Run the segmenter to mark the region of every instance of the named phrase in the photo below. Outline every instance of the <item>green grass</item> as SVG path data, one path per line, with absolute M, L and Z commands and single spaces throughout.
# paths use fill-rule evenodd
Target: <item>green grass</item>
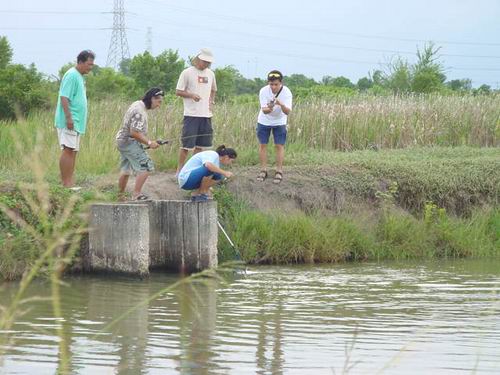
M 364 95 L 329 99 L 309 99 L 296 102 L 290 119 L 288 147 L 292 157 L 287 160 L 297 164 L 312 151 L 347 151 L 369 149 L 388 149 L 431 146 L 454 146 L 495 147 L 500 146 L 500 95 L 482 96 L 441 96 L 437 95 L 398 97 L 380 97 Z M 88 132 L 82 139 L 82 150 L 78 157 L 78 171 L 80 176 L 102 174 L 117 169 L 119 156 L 115 148 L 114 138 L 130 102 L 105 100 L 90 102 Z M 50 167 L 48 172 L 56 174 L 59 151 L 53 123 L 53 111 L 34 112 L 24 120 L 16 123 L 0 122 L 0 168 L 19 172 L 19 155 L 27 153 L 36 145 L 40 148 L 42 161 Z M 215 144 L 223 143 L 237 148 L 241 155 L 240 163 L 249 165 L 257 163 L 256 154 L 255 124 L 258 110 L 256 103 L 237 103 L 225 102 L 217 105 L 213 122 L 215 130 Z M 159 169 L 174 168 L 176 164 L 182 118 L 182 107 L 177 99 L 150 114 L 150 133 L 153 138 L 171 139 L 173 143 L 151 153 Z M 16 149 L 16 139 L 20 145 Z
M 341 189 L 366 200 L 374 200 L 378 191 L 385 191 L 390 183 L 397 183 L 395 199 L 399 206 L 414 213 L 423 211 L 426 201 L 432 201 L 456 214 L 467 215 L 471 208 L 483 204 L 498 205 L 500 197 L 500 148 L 476 148 L 466 147 L 444 148 L 432 148 L 426 147 L 400 150 L 362 151 L 347 153 L 311 153 L 300 158 L 305 163 L 311 165 L 317 164 L 335 166 L 337 171 L 333 174 L 321 176 L 322 183 L 333 188 Z
M 500 210 L 496 208 L 476 209 L 469 218 L 460 218 L 446 214 L 445 209 L 440 209 L 434 204 L 428 203 L 420 218 L 391 206 L 386 206 L 381 209 L 354 215 L 324 216 L 275 212 L 265 213 L 253 210 L 241 203 L 235 205 L 234 199 L 226 197 L 219 201 L 219 206 L 230 235 L 245 260 L 251 263 L 279 264 L 296 263 L 328 263 L 350 261 L 416 259 L 437 258 L 480 258 L 496 258 L 500 256 Z M 220 259 L 230 259 L 236 255 L 224 239 L 221 239 Z
M 89 204 L 95 201 L 110 200 L 116 200 L 116 195 L 113 191 L 103 192 L 92 189 L 86 190 L 79 194 L 74 194 L 69 190 L 52 184 L 43 186 L 21 183 L 22 184 L 0 183 L 0 279 L 10 280 L 19 278 L 33 266 L 46 250 L 46 239 L 55 237 L 56 241 L 62 240 L 63 234 L 74 228 L 87 227 L 85 213 Z M 42 274 L 47 269 L 42 267 Z M 71 212 L 66 211 L 71 207 Z
M 497 256 L 500 246 L 498 201 L 500 194 L 500 96 L 438 96 L 381 97 L 356 95 L 329 99 L 308 99 L 296 102 L 290 121 L 286 160 L 287 167 L 314 176 L 323 188 L 342 192 L 371 205 L 370 211 L 323 217 L 316 213 L 304 214 L 265 213 L 253 211 L 234 197 L 219 192 L 219 203 L 231 234 L 249 261 L 273 263 L 308 262 L 331 262 L 352 260 L 432 257 Z M 69 192 L 57 188 L 59 148 L 57 144 L 52 111 L 40 111 L 17 123 L 0 122 L 0 181 L 34 181 L 34 176 L 25 158 L 44 166 L 45 179 L 51 187 L 54 210 L 50 211 L 48 227 L 67 202 Z M 91 102 L 88 132 L 84 137 L 77 162 L 78 183 L 89 188 L 98 176 L 117 171 L 119 156 L 113 140 L 130 102 L 109 101 Z M 255 136 L 256 102 L 218 104 L 215 113 L 215 142 L 233 146 L 239 151 L 239 166 L 258 165 Z M 0 274 L 5 278 L 19 277 L 40 255 L 42 250 L 28 233 L 0 214 Z M 159 171 L 176 167 L 183 108 L 176 99 L 150 115 L 151 138 L 171 139 L 173 143 L 151 152 Z M 0 204 L 16 211 L 35 229 L 39 223 L 31 216 L 29 205 L 15 188 L 0 193 Z M 113 198 L 113 191 L 104 196 L 91 188 L 82 201 Z M 222 241 L 221 260 L 232 255 Z

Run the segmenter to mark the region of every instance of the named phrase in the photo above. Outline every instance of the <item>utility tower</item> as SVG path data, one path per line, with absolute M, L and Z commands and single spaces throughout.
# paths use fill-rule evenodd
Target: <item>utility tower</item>
M 153 54 L 152 47 L 152 28 L 150 27 L 147 28 L 146 41 L 146 51 L 150 53 L 151 55 Z
M 126 33 L 125 17 L 124 0 L 114 0 L 113 19 L 113 28 L 106 65 L 114 68 L 118 70 L 122 60 L 130 58 L 130 53 Z

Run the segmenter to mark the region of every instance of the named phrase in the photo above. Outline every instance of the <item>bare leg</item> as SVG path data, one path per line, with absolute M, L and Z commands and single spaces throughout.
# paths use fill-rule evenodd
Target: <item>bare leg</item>
M 202 194 L 208 194 L 209 192 L 210 187 L 214 186 L 218 181 L 214 180 L 211 175 L 207 177 L 203 177 L 200 187 L 197 191 L 197 193 Z
M 59 163 L 62 183 L 66 187 L 73 187 L 73 177 L 75 165 L 76 156 L 76 152 L 72 149 L 65 147 L 62 151 Z
M 277 144 L 276 146 L 275 144 L 276 152 L 276 171 L 281 172 L 283 171 L 284 153 L 284 145 L 281 145 Z
M 133 195 L 134 199 L 141 194 L 141 190 L 149 175 L 149 172 L 144 172 L 142 173 L 137 175 L 136 177 L 134 191 Z
M 127 174 L 121 174 L 119 178 L 118 187 L 119 185 L 119 191 L 120 193 L 124 193 L 129 179 L 129 175 Z
M 189 151 L 186 149 L 181 148 L 179 152 L 178 165 L 176 173 L 177 176 L 184 165 Z
M 261 168 L 261 170 L 267 170 L 267 144 L 260 144 L 259 147 L 259 156 Z
M 193 155 L 203 151 L 203 149 L 196 147 L 193 151 Z

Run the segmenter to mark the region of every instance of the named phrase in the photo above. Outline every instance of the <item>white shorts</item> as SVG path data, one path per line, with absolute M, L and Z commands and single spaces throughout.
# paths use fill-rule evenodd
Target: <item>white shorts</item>
M 71 149 L 76 152 L 79 151 L 79 147 L 81 135 L 77 131 L 73 130 L 70 130 L 66 128 L 57 128 L 59 143 L 61 149 L 64 149 L 64 146 Z

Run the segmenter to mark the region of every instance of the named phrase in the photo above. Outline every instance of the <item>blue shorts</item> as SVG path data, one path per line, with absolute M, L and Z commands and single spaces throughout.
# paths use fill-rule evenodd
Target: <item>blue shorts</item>
M 256 128 L 257 136 L 260 144 L 268 144 L 271 132 L 273 133 L 274 144 L 280 145 L 284 145 L 286 141 L 287 129 L 286 125 L 272 126 L 268 126 L 258 123 Z
M 217 181 L 222 179 L 224 177 L 220 174 L 209 171 L 207 167 L 201 166 L 195 169 L 190 172 L 186 181 L 181 188 L 184 190 L 194 190 L 200 188 L 203 177 L 207 177 L 212 176 L 213 179 Z

